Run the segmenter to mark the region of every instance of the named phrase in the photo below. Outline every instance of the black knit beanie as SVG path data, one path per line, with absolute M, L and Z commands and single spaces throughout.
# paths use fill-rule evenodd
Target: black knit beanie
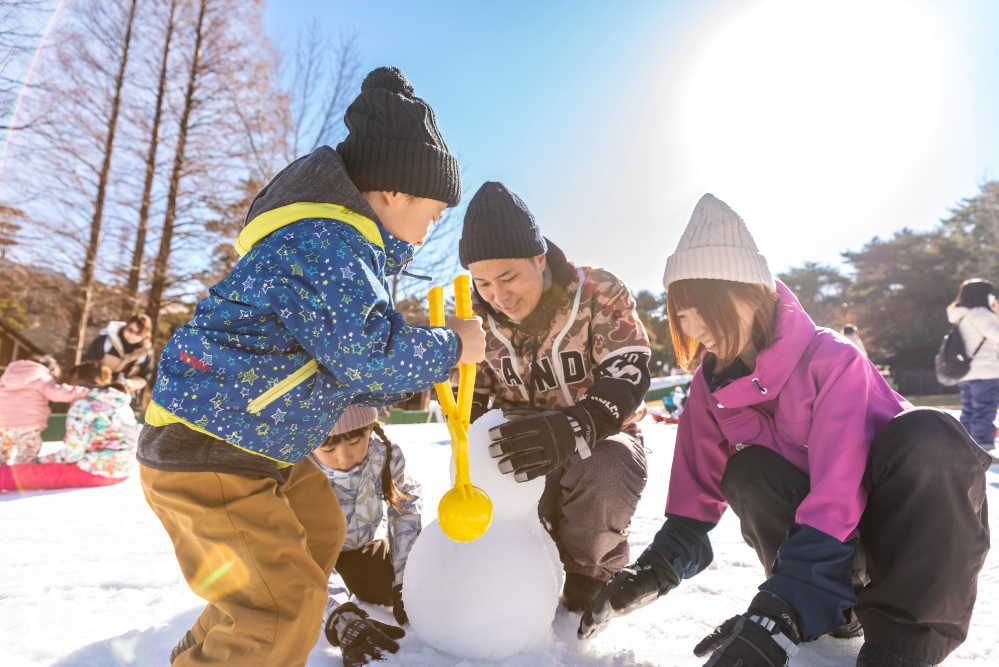
M 459 245 L 459 256 L 462 266 L 467 269 L 470 263 L 491 259 L 526 258 L 534 257 L 547 252 L 547 244 L 526 204 L 500 182 L 486 182 L 473 197 L 466 210 L 462 235 Z
M 369 73 L 362 83 L 361 93 L 347 109 L 344 118 L 349 134 L 337 147 L 337 152 L 342 158 L 352 181 L 360 191 L 392 191 L 444 202 L 453 208 L 461 200 L 461 180 L 457 161 L 450 153 L 438 129 L 433 109 L 423 100 L 417 97 L 412 86 L 397 67 L 380 67 Z

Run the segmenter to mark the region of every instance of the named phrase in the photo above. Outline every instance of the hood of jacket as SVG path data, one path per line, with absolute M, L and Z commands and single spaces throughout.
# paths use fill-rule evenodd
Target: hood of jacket
M 783 387 L 818 331 L 814 323 L 804 311 L 798 299 L 781 281 L 777 280 L 777 294 L 780 301 L 777 310 L 773 343 L 758 355 L 755 371 L 745 376 L 712 393 L 719 403 L 731 408 L 751 406 L 772 399 Z
M 131 403 L 131 395 L 118 390 L 112 387 L 107 387 L 103 388 L 94 388 L 87 396 L 87 398 L 116 408 L 127 406 Z
M 947 307 L 946 311 L 948 320 L 951 324 L 956 324 L 973 310 L 963 306 L 952 305 Z
M 294 161 L 277 174 L 254 198 L 250 205 L 244 223 L 244 227 L 235 244 L 236 251 L 242 257 L 253 245 L 279 228 L 307 218 L 330 218 L 349 223 L 370 242 L 383 250 L 386 255 L 386 273 L 391 275 L 400 272 L 415 255 L 412 246 L 387 232 L 366 200 L 350 178 L 339 154 L 328 146 L 321 146 L 309 154 Z
M 11 363 L 0 378 L 0 386 L 10 390 L 20 390 L 33 383 L 39 381 L 45 382 L 52 378 L 45 366 L 29 360 L 19 360 Z
M 546 271 L 550 271 L 552 284 L 544 291 L 535 309 L 520 322 L 513 322 L 503 313 L 494 309 L 476 292 L 481 306 L 501 326 L 522 331 L 529 335 L 540 335 L 550 329 L 556 312 L 566 301 L 568 288 L 576 274 L 575 266 L 568 261 L 563 251 L 547 238 L 548 249 L 546 253 Z

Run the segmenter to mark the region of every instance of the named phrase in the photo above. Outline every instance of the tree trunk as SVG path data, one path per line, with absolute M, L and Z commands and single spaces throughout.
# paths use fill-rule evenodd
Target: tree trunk
M 148 153 L 146 160 L 146 170 L 135 243 L 126 292 L 126 303 L 122 314 L 124 319 L 134 312 L 137 306 L 141 269 L 144 256 L 152 189 L 155 173 L 159 126 L 161 121 L 162 109 L 168 75 L 168 59 L 174 27 L 174 22 L 177 0 L 171 0 L 169 15 L 166 27 L 158 87 Z
M 197 82 L 202 43 L 204 35 L 204 17 L 208 0 L 201 0 L 195 36 L 195 40 L 184 103 L 179 126 L 176 153 L 169 183 L 168 198 L 158 254 L 156 260 L 153 279 L 149 295 L 147 313 L 151 317 L 153 336 L 157 333 L 158 322 L 167 275 L 173 234 L 180 178 L 184 167 L 184 154 L 191 111 Z
M 111 161 L 121 101 L 121 95 L 132 33 L 132 29 L 138 0 L 132 0 L 130 5 L 127 24 L 121 47 L 120 63 L 115 82 L 115 88 L 108 125 L 102 166 L 98 179 L 98 189 L 89 242 L 77 290 L 77 296 L 63 364 L 69 366 L 78 364 L 82 353 L 83 342 L 90 313 L 95 265 L 100 238 L 104 203 L 109 177 Z

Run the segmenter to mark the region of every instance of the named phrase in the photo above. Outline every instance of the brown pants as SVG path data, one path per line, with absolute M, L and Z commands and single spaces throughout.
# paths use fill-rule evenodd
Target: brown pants
M 368 603 L 389 606 L 393 605 L 392 589 L 394 584 L 395 570 L 390 558 L 388 539 L 379 539 L 355 550 L 341 552 L 336 564 L 336 569 L 350 593 L 362 601 Z
M 254 667 L 304 665 L 320 634 L 327 593 L 327 582 L 346 536 L 346 523 L 327 477 L 308 458 L 294 465 L 286 484 L 281 485 L 272 478 L 207 472 L 165 472 L 141 466 L 140 477 L 146 500 L 168 532 L 185 579 L 196 593 L 198 570 L 218 544 L 231 548 L 246 567 L 250 580 L 243 587 L 210 601 L 191 631 L 199 644 L 179 655 L 173 667 L 214 664 Z
M 642 437 L 621 433 L 596 443 L 591 456 L 585 460 L 575 456 L 561 467 L 547 475 L 545 491 L 539 503 L 539 515 L 557 545 L 566 573 L 580 574 L 606 581 L 628 564 L 630 553 L 628 542 L 630 523 L 647 480 L 647 466 Z

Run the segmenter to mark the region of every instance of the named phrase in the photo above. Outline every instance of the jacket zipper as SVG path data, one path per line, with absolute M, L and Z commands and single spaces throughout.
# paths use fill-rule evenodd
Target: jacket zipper
M 256 414 L 260 412 L 271 403 L 290 391 L 291 389 L 300 384 L 306 379 L 317 373 L 318 369 L 318 364 L 315 360 L 311 360 L 304 365 L 285 379 L 275 385 L 255 399 L 251 401 L 248 406 L 248 412 Z

